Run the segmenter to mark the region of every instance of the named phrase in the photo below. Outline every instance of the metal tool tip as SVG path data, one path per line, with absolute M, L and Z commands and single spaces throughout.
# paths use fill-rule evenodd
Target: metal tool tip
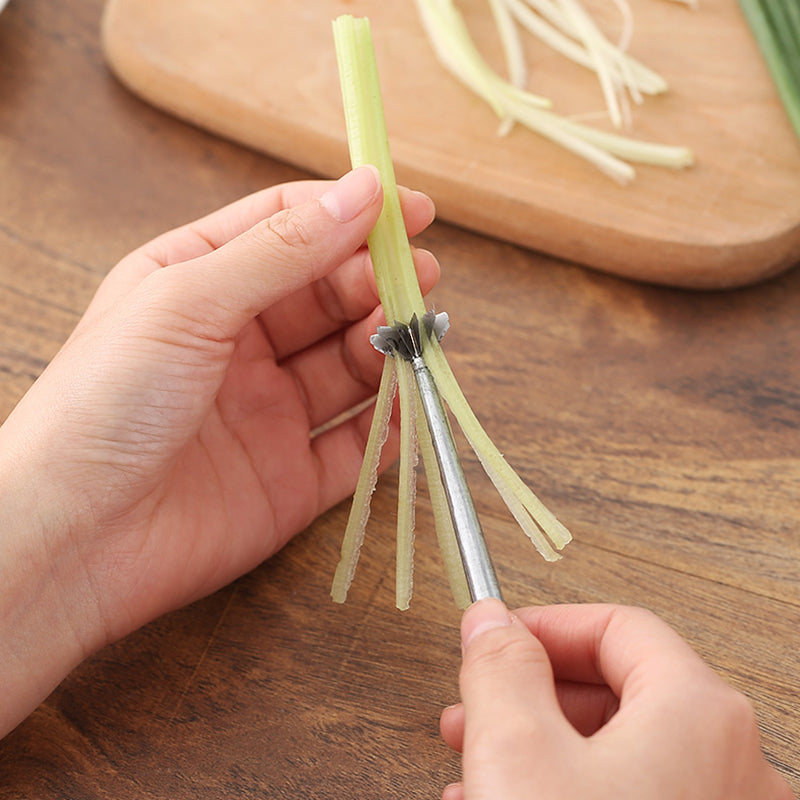
M 449 318 L 446 312 L 436 313 L 432 309 L 424 314 L 420 321 L 415 313 L 408 323 L 397 322 L 391 326 L 379 326 L 376 333 L 369 338 L 374 348 L 387 355 L 393 356 L 397 355 L 406 360 L 411 360 L 422 355 L 424 338 L 430 338 L 433 334 L 439 342 L 449 328 Z

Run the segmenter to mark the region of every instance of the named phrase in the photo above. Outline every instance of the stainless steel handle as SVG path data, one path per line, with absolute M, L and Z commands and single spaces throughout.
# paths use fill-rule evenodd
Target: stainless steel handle
M 490 558 L 478 516 L 466 481 L 448 419 L 434 378 L 421 356 L 415 356 L 411 361 L 423 408 L 431 435 L 466 577 L 472 601 L 490 597 L 503 600 L 494 568 Z

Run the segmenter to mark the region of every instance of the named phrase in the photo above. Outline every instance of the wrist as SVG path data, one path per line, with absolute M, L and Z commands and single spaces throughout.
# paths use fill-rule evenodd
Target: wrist
M 0 684 L 4 689 L 4 699 L 0 707 L 0 737 L 8 732 L 37 707 L 72 669 L 105 642 L 99 613 L 74 529 L 65 517 L 66 504 L 59 504 L 39 471 L 25 466 L 23 459 L 9 458 L 6 451 L 0 463 L 0 486 L 3 492 L 0 507 L 0 587 L 0 640 L 3 646 L 0 662 Z

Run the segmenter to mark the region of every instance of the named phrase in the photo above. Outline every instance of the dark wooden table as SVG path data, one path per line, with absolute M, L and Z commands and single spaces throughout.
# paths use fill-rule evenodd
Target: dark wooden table
M 725 678 L 753 698 L 770 760 L 800 789 L 798 685 L 800 612 L 800 269 L 765 284 L 734 292 L 697 294 L 628 283 L 436 223 L 420 242 L 437 253 L 446 271 L 434 299 L 454 317 L 446 348 L 467 395 L 504 454 L 576 535 L 561 563 L 546 565 L 518 531 L 472 458 L 465 465 L 510 604 L 607 601 L 644 605 L 666 618 Z M 343 608 L 330 602 L 328 592 L 348 505 L 331 510 L 269 562 L 213 596 L 157 621 L 85 662 L 25 723 L 0 743 L 0 797 L 9 798 L 434 798 L 458 773 L 458 761 L 438 738 L 438 711 L 457 699 L 458 613 L 449 600 L 424 498 L 418 511 L 417 591 L 409 613 L 393 609 L 393 484 L 391 472 L 378 490 L 370 532 L 350 601 Z M 0 419 L 4 418 L 68 335 L 106 271 L 126 252 L 160 232 L 265 185 L 305 176 L 299 171 L 170 119 L 127 94 L 106 71 L 97 37 L 102 0 L 14 0 L 0 18 Z

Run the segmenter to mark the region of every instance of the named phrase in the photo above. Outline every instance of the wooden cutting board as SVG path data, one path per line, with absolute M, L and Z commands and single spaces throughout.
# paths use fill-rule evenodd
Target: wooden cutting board
M 669 80 L 670 92 L 634 108 L 633 132 L 636 137 L 692 147 L 697 165 L 682 172 L 639 166 L 634 183 L 622 187 L 571 154 L 519 127 L 500 139 L 492 112 L 444 71 L 435 58 L 411 0 L 169 0 L 109 0 L 103 24 L 104 48 L 110 65 L 121 81 L 147 101 L 195 124 L 320 175 L 337 177 L 349 167 L 330 21 L 343 12 L 371 18 L 393 156 L 399 181 L 432 195 L 441 218 L 496 237 L 623 276 L 683 287 L 734 287 L 759 280 L 800 262 L 800 148 L 735 0 L 700 0 L 696 10 L 663 0 L 631 0 L 636 27 L 631 52 Z M 529 44 L 532 89 L 553 99 L 557 110 L 567 114 L 603 111 L 595 77 L 532 40 Z M 502 57 L 485 0 L 461 0 L 461 8 L 487 60 L 502 70 Z

